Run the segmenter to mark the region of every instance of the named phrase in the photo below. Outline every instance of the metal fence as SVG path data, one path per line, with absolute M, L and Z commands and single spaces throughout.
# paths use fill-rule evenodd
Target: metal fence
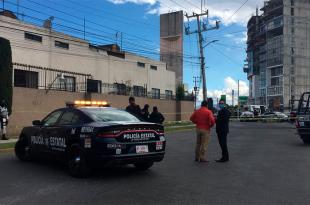
M 74 92 L 81 92 L 96 93 L 114 95 L 120 95 L 140 97 L 156 99 L 176 100 L 176 96 L 171 94 L 173 92 L 167 90 L 165 94 L 160 94 L 159 89 L 154 89 L 154 92 L 147 92 L 147 85 L 141 86 L 134 86 L 123 83 L 116 83 L 112 84 L 106 83 L 102 83 L 102 81 L 93 79 L 92 75 L 49 68 L 37 66 L 15 63 L 13 63 L 14 73 L 13 77 L 14 87 L 22 87 L 40 89 L 45 89 L 47 93 L 50 90 L 56 90 Z M 186 94 L 181 100 L 194 101 L 194 95 L 190 94 Z
M 23 87 L 40 89 L 51 90 L 60 90 L 74 92 L 86 92 L 87 86 L 87 80 L 92 78 L 91 74 L 86 74 L 55 69 L 37 66 L 15 63 L 13 63 L 14 73 L 13 77 L 14 81 L 14 87 Z

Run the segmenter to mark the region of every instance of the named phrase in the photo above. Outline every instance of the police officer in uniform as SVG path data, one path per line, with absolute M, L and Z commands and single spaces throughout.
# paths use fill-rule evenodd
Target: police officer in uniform
M 163 114 L 159 112 L 157 106 L 154 106 L 153 109 L 153 111 L 150 116 L 150 122 L 161 124 L 163 124 L 163 123 L 165 119 L 163 115 L 161 115 Z
M 126 111 L 130 113 L 140 119 L 142 119 L 141 113 L 141 109 L 140 106 L 135 103 L 135 98 L 131 96 L 130 98 L 129 96 L 129 104 L 126 108 Z
M 222 157 L 219 159 L 215 161 L 217 162 L 228 162 L 229 160 L 229 155 L 227 145 L 227 136 L 229 132 L 229 119 L 231 114 L 229 110 L 225 107 L 225 102 L 224 100 L 220 100 L 219 105 L 220 109 L 217 116 L 216 121 L 216 131 L 218 136 L 218 140 L 222 151 Z
M 2 138 L 0 139 L 4 140 L 8 140 L 8 138 L 6 136 L 6 128 L 8 121 L 8 110 L 6 104 L 4 100 L 2 100 L 0 104 L 0 127 Z

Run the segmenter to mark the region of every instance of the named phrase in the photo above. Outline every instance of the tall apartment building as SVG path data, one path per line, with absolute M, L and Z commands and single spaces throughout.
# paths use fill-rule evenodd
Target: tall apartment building
M 250 104 L 256 104 L 267 105 L 270 109 L 279 110 L 285 110 L 290 108 L 291 104 L 291 100 L 298 99 L 303 92 L 310 91 L 310 0 L 270 0 L 265 2 L 263 8 L 261 8 L 262 13 L 260 16 L 256 10 L 256 15 L 252 16 L 248 22 L 247 27 L 248 31 L 247 50 L 247 60 L 248 64 L 244 68 L 244 72 L 246 72 L 248 77 L 250 90 L 249 95 Z

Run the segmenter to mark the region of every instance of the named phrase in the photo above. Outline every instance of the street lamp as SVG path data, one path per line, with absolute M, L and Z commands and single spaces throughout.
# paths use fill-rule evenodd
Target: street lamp
M 202 75 L 203 91 L 203 100 L 207 100 L 207 89 L 206 82 L 205 67 L 205 63 L 204 59 L 202 59 L 202 69 L 201 69 L 202 71 L 201 75 Z M 203 48 L 204 48 L 212 43 L 214 43 L 220 40 L 212 40 L 202 47 Z M 203 58 L 205 57 L 201 57 Z
M 220 40 L 213 40 L 209 42 L 205 45 L 202 47 L 204 48 L 212 43 L 214 43 Z

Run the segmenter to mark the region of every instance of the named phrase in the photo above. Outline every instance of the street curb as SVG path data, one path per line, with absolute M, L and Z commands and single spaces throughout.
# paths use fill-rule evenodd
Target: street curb
M 8 148 L 4 149 L 0 149 L 0 153 L 10 153 L 14 151 L 14 148 Z

